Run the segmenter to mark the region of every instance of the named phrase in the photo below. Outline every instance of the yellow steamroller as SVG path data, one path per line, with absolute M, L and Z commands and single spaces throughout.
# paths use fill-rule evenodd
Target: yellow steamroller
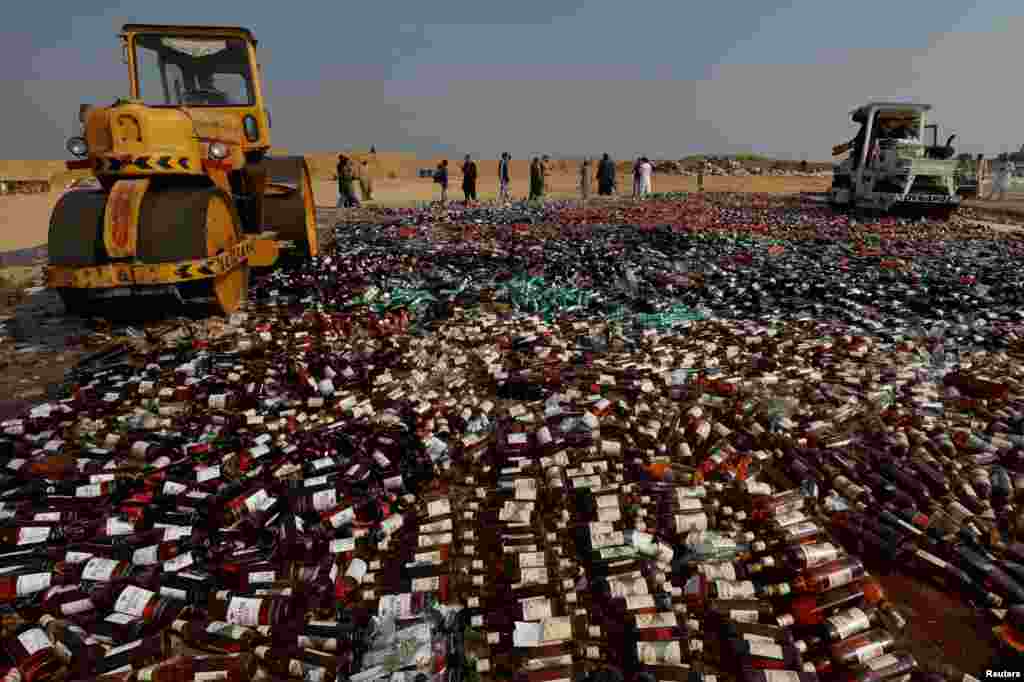
M 91 169 L 101 188 L 66 192 L 55 206 L 50 221 L 48 285 L 58 290 L 70 314 L 113 314 L 125 304 L 167 295 L 188 306 L 226 315 L 236 310 L 247 296 L 250 267 L 272 266 L 283 254 L 309 258 L 318 254 L 315 208 L 308 166 L 302 157 L 270 157 L 270 117 L 264 103 L 254 35 L 245 28 L 130 24 L 123 27 L 120 37 L 129 74 L 130 96 L 104 108 L 83 105 L 79 116 L 84 133 L 67 141 L 67 151 L 78 159 L 66 163 L 69 169 Z

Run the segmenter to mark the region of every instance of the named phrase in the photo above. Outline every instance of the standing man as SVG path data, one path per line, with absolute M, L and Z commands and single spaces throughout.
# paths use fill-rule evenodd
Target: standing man
M 467 153 L 462 168 L 462 172 L 463 176 L 462 185 L 466 203 L 477 200 L 476 186 L 477 178 L 477 165 L 472 161 L 471 156 Z
M 361 179 L 363 194 L 363 199 L 366 201 L 373 201 L 373 178 L 372 173 L 373 167 L 367 159 L 361 161 Z
M 538 157 L 534 157 L 531 162 L 530 169 L 530 180 L 529 201 L 542 198 L 543 192 L 543 180 L 541 166 L 541 162 Z
M 549 172 L 550 157 L 545 154 L 542 158 L 540 166 L 540 197 L 542 201 L 546 193 L 546 182 Z
M 510 153 L 502 153 L 498 171 L 499 179 L 499 201 L 510 203 L 511 199 L 509 187 L 510 183 L 510 174 L 509 169 Z
M 440 203 L 446 206 L 448 198 L 447 196 L 448 188 L 448 162 L 446 158 L 440 162 L 434 174 L 434 182 L 440 185 L 441 191 Z
M 640 197 L 641 189 L 641 179 L 640 168 L 642 161 L 639 156 L 634 162 L 632 172 L 633 185 L 632 198 L 635 200 Z
M 986 199 L 992 201 L 998 192 L 1000 202 L 1003 200 L 1010 187 L 1013 167 L 1012 163 L 1006 155 L 1001 155 L 998 168 L 993 178 L 992 190 Z
M 580 189 L 582 201 L 586 201 L 589 197 L 592 180 L 591 169 L 591 161 L 589 157 L 585 157 L 581 165 L 580 172 Z
M 338 207 L 358 207 L 360 204 L 354 190 L 354 179 L 350 159 L 343 154 L 339 154 L 336 170 L 337 174 L 339 199 L 338 200 Z
M 616 175 L 616 171 L 614 163 L 606 152 L 602 157 L 598 165 L 597 175 L 598 185 L 598 194 L 601 196 L 611 196 L 614 190 Z
M 639 168 L 640 182 L 640 197 L 648 195 L 652 193 L 652 183 L 653 165 L 647 157 L 642 157 Z

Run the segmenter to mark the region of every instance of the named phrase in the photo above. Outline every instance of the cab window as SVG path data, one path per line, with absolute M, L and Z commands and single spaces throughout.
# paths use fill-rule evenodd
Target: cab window
M 217 107 L 253 105 L 252 78 L 246 41 L 237 39 L 191 38 L 141 34 L 135 37 L 134 44 L 136 70 L 139 86 L 138 96 L 145 104 L 154 106 Z

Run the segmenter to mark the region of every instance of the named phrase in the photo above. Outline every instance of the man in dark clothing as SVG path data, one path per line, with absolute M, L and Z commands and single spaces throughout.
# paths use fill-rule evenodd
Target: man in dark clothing
M 477 180 L 477 165 L 472 161 L 471 156 L 467 153 L 462 168 L 463 179 L 462 184 L 466 203 L 477 200 L 476 184 Z
M 499 164 L 499 201 L 511 201 L 510 188 L 509 190 L 510 180 L 509 164 L 510 158 L 510 154 L 506 152 L 501 155 L 501 160 Z
M 598 188 L 598 194 L 602 196 L 609 196 L 613 194 L 615 186 L 616 176 L 616 172 L 614 163 L 610 158 L 608 154 L 603 154 L 598 166 L 597 172 Z
M 447 203 L 448 180 L 448 162 L 446 158 L 440 163 L 435 171 L 434 178 L 434 182 L 440 185 L 441 189 L 441 196 L 440 201 L 443 205 Z
M 346 156 L 342 154 L 338 158 L 338 163 L 336 169 L 337 173 L 339 198 L 338 203 L 339 207 L 357 207 L 361 204 L 354 190 L 354 183 L 355 179 L 350 159 Z
M 531 162 L 530 171 L 530 178 L 529 201 L 533 201 L 542 198 L 543 194 L 543 176 L 541 166 L 541 161 L 538 157 L 534 157 Z

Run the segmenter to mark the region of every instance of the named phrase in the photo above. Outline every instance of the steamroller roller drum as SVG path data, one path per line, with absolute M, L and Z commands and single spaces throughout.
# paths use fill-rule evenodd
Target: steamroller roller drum
M 65 266 L 91 266 L 102 265 L 108 262 L 104 242 L 104 216 L 108 193 L 102 190 L 94 191 L 76 190 L 65 193 L 57 202 L 51 214 L 48 236 L 48 261 L 50 265 Z
M 215 256 L 228 250 L 242 239 L 241 223 L 235 206 L 230 196 L 217 188 L 174 188 L 155 193 L 151 204 L 144 201 L 140 216 L 139 256 L 148 262 L 182 261 Z M 249 282 L 249 264 L 244 263 L 226 273 L 215 277 L 179 284 L 178 290 L 182 298 L 191 311 L 203 314 L 231 314 L 247 299 Z M 142 242 L 154 252 L 142 257 Z
M 139 210 L 136 256 L 138 261 L 149 264 L 188 261 L 214 255 L 209 252 L 208 218 L 211 208 L 215 211 L 222 211 L 225 198 L 230 205 L 232 200 L 219 189 L 204 187 L 177 187 L 151 188 L 144 197 Z M 237 215 L 231 205 L 234 223 L 238 225 Z
M 319 254 L 319 247 L 315 203 L 308 165 L 303 157 L 264 158 L 260 164 L 267 174 L 267 186 L 265 192 L 263 208 L 263 225 L 265 229 L 276 233 L 279 240 L 293 242 L 296 255 L 310 257 Z

